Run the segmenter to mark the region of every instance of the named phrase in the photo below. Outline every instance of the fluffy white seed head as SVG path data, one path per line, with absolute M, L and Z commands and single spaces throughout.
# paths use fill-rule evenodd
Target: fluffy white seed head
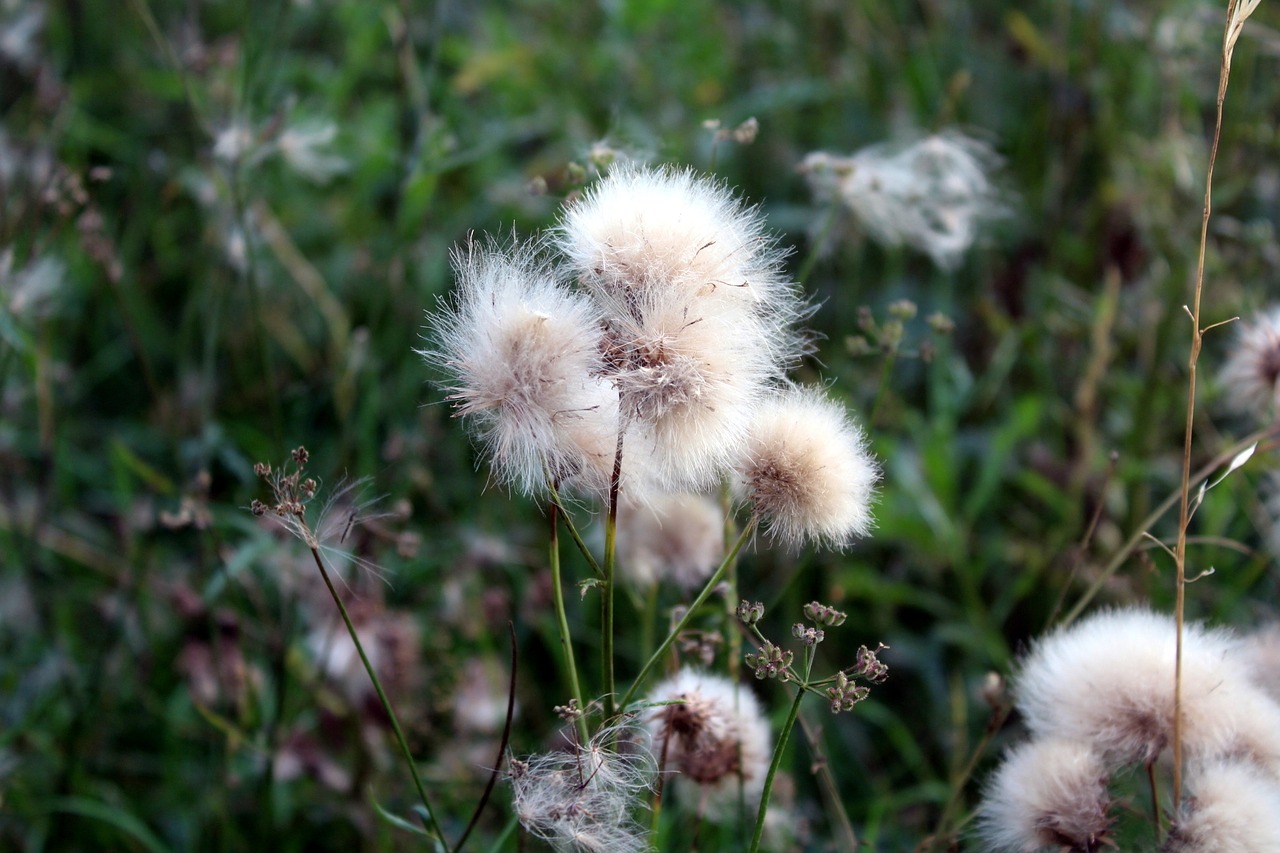
M 1171 742 L 1174 698 L 1175 628 L 1172 617 L 1140 609 L 1105 611 L 1054 633 L 1036 645 L 1015 679 L 1015 700 L 1033 734 L 1039 737 L 1057 737 L 1092 743 L 1111 767 L 1155 761 Z M 1183 746 L 1192 761 L 1227 754 L 1247 754 L 1264 763 L 1274 762 L 1272 740 L 1259 732 L 1259 720 L 1280 721 L 1275 704 L 1253 684 L 1238 642 L 1230 633 L 1194 623 L 1185 626 L 1182 671 Z
M 1005 205 L 990 176 L 1000 162 L 988 145 L 951 130 L 903 147 L 883 143 L 866 148 L 847 158 L 822 152 L 810 153 L 800 165 L 817 200 L 842 202 L 876 241 L 892 246 L 905 244 L 929 255 L 938 266 L 948 270 L 957 266 L 986 223 L 1005 214 Z
M 1242 413 L 1250 413 L 1269 419 L 1275 416 L 1280 394 L 1280 306 L 1276 306 L 1251 319 L 1238 324 L 1232 350 L 1219 375 L 1219 383 L 1225 392 L 1227 401 L 1231 408 Z
M 1257 853 L 1280 850 L 1280 779 L 1246 762 L 1215 761 L 1191 768 L 1187 782 L 1189 794 L 1170 831 L 1163 853 Z
M 758 407 L 751 425 L 745 452 L 737 464 L 739 488 L 776 539 L 795 546 L 811 541 L 836 547 L 846 546 L 853 537 L 867 535 L 873 523 L 871 505 L 879 473 L 862 433 L 840 404 L 827 398 L 819 388 L 796 388 L 778 392 Z
M 645 805 L 645 792 L 651 788 L 657 769 L 645 730 L 629 722 L 601 729 L 591 741 L 568 750 L 540 754 L 510 762 L 508 778 L 513 788 L 514 811 L 524 828 L 562 853 L 639 853 L 650 849 L 643 828 L 634 820 L 635 811 Z
M 671 703 L 650 708 L 646 724 L 653 737 L 653 751 L 663 770 L 678 774 L 675 781 L 680 789 L 690 794 L 709 819 L 727 818 L 736 811 L 740 790 L 747 803 L 758 802 L 772 752 L 770 730 L 754 695 L 745 687 L 717 675 L 687 667 L 655 686 L 647 700 L 653 703 Z
M 1273 623 L 1257 630 L 1242 640 L 1242 649 L 1244 662 L 1249 668 L 1256 684 L 1266 692 L 1272 699 L 1280 701 L 1280 623 Z
M 632 307 L 610 296 L 602 299 L 606 316 L 603 346 L 604 374 L 617 391 L 621 415 L 628 426 L 627 455 L 642 454 L 669 490 L 698 490 L 716 485 L 740 450 L 756 405 L 782 373 L 767 344 L 767 331 L 753 315 L 729 303 L 700 299 L 668 290 L 643 294 Z
M 471 244 L 453 256 L 458 285 L 453 300 L 428 319 L 435 348 L 422 354 L 449 375 L 448 392 L 457 414 L 467 419 L 490 456 L 497 479 L 530 494 L 545 485 L 548 474 L 565 484 L 596 492 L 607 490 L 618 427 L 615 392 L 600 377 L 600 314 L 591 299 L 560 284 L 529 246 L 507 252 Z
M 978 831 L 985 842 L 983 849 L 997 853 L 1033 853 L 1044 850 L 1099 851 L 1109 826 L 1108 776 L 1101 756 L 1087 743 L 1054 738 L 1025 742 L 1010 752 L 987 786 L 978 814 Z
M 628 501 L 620 504 L 617 528 L 617 552 L 619 564 L 626 576 L 639 586 L 651 586 L 666 579 L 685 589 L 697 588 L 710 576 L 724 556 L 724 514 L 719 504 L 708 496 L 691 494 L 660 495 L 644 505 Z
M 766 230 L 759 209 L 745 206 L 725 185 L 687 170 L 623 164 L 616 167 L 579 201 L 567 209 L 556 239 L 572 269 L 587 287 L 627 299 L 652 291 L 671 291 L 793 311 L 799 301 L 796 286 L 783 276 L 783 253 Z

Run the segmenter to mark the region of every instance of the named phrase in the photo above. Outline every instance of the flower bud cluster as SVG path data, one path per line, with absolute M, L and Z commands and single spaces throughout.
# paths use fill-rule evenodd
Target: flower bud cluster
M 864 685 L 859 685 L 851 682 L 844 672 L 837 672 L 834 684 L 826 690 L 826 694 L 830 701 L 830 709 L 833 714 L 852 710 L 856 704 L 867 698 L 870 693 L 870 689 Z
M 737 618 L 747 626 L 751 626 L 757 624 L 763 616 L 764 612 L 764 606 L 762 602 L 750 602 L 744 599 L 740 601 L 736 612 Z
M 800 640 L 807 646 L 814 646 L 823 641 L 825 634 L 821 629 L 807 626 L 802 623 L 794 623 L 792 630 L 792 634 L 795 638 Z
M 788 670 L 794 658 L 794 654 L 790 651 L 784 650 L 765 640 L 758 654 L 747 654 L 745 660 L 747 666 L 753 668 L 757 679 L 778 678 L 785 682 L 790 678 Z
M 827 605 L 814 601 L 804 606 L 803 611 L 805 618 L 817 624 L 829 627 L 841 626 L 847 620 L 847 614 Z

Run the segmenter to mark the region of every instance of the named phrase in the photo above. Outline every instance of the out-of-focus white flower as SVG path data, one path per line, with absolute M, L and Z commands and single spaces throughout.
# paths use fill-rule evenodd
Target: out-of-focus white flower
M 1280 850 L 1280 779 L 1246 762 L 1223 760 L 1192 767 L 1187 779 L 1190 796 L 1183 799 L 1183 806 L 1175 818 L 1162 853 L 1257 853 Z
M 46 318 L 56 310 L 58 297 L 65 283 L 66 265 L 61 259 L 47 255 L 34 259 L 20 269 L 14 270 L 12 248 L 0 253 L 0 292 L 4 297 L 5 308 L 14 316 L 25 319 Z
M 276 145 L 287 164 L 301 175 L 318 184 L 325 184 L 334 177 L 347 171 L 350 165 L 343 157 L 320 150 L 335 140 L 337 129 L 333 121 L 307 120 L 286 128 L 276 139 Z
M 749 689 L 718 675 L 687 667 L 655 686 L 648 696 L 649 703 L 664 703 L 650 709 L 646 721 L 653 738 L 653 750 L 664 766 L 660 769 L 678 774 L 676 782 L 693 795 L 699 809 L 714 821 L 735 816 L 740 792 L 748 804 L 758 803 L 772 753 L 771 734 L 758 702 Z
M 698 587 L 711 575 L 724 556 L 724 516 L 720 505 L 708 496 L 690 494 L 658 495 L 643 505 L 628 500 L 620 504 L 617 528 L 617 554 L 623 571 L 634 583 L 649 587 L 663 580 L 670 580 L 685 590 Z
M 1024 853 L 1050 849 L 1100 850 L 1109 826 L 1108 774 L 1101 757 L 1089 743 L 1053 738 L 1023 743 L 1009 753 L 986 788 L 978 813 L 978 830 L 986 844 L 982 849 L 997 853 Z
M 847 158 L 818 151 L 807 155 L 798 168 L 805 175 L 817 200 L 843 203 L 873 238 L 889 246 L 907 245 L 929 255 L 940 268 L 953 269 L 976 240 L 985 224 L 1006 214 L 1006 206 L 990 175 L 999 166 L 999 159 L 987 144 L 953 131 L 930 136 L 906 147 L 881 143 L 864 149 Z
M 842 406 L 824 396 L 820 388 L 796 388 L 779 393 L 761 405 L 755 413 L 744 452 L 737 465 L 739 491 L 762 518 L 771 534 L 782 542 L 797 546 L 809 541 L 843 548 L 853 537 L 867 535 L 873 523 L 871 505 L 879 472 L 861 430 L 852 422 Z
M 1275 417 L 1280 399 L 1280 306 L 1274 306 L 1252 318 L 1238 323 L 1232 350 L 1219 375 L 1219 383 L 1224 390 L 1228 405 L 1241 413 L 1251 413 L 1267 418 Z
M 212 153 L 215 158 L 230 166 L 258 158 L 249 156 L 257 147 L 254 132 L 247 122 L 239 119 L 215 132 Z
M 632 815 L 645 805 L 642 794 L 651 788 L 657 768 L 645 732 L 629 722 L 604 728 L 589 742 L 569 749 L 509 761 L 508 779 L 512 785 L 515 814 L 525 829 L 562 853 L 639 853 L 651 849 L 644 831 Z
M 0 10 L 0 56 L 24 71 L 30 71 L 38 64 L 39 54 L 36 40 L 44 25 L 45 19 L 45 9 L 42 3 L 35 2 L 18 3 L 15 9 L 12 4 L 5 4 L 7 8 Z

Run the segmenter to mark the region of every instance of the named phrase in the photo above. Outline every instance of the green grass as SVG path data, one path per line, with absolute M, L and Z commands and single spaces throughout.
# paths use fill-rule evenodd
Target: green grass
M 885 473 L 874 536 L 845 554 L 757 549 L 742 559 L 739 592 L 767 604 L 768 636 L 783 636 L 807 600 L 830 601 L 851 615 L 818 653 L 825 674 L 863 644 L 888 643 L 891 675 L 856 712 L 831 719 L 817 702 L 802 711 L 822 726 L 826 757 L 855 830 L 875 850 L 911 850 L 931 832 L 956 787 L 963 820 L 1013 723 L 998 735 L 971 779 L 958 778 L 989 717 L 978 688 L 1076 601 L 1147 515 L 1179 485 L 1191 290 L 1216 83 L 1222 11 L 1202 4 L 930 3 L 496 3 L 133 3 L 48 5 L 31 64 L 0 63 L 0 392 L 0 847 L 28 850 L 400 850 L 415 838 L 378 816 L 374 801 L 412 823 L 415 797 L 377 715 L 319 678 L 306 639 L 318 585 L 301 545 L 257 524 L 247 507 L 264 492 L 251 467 L 306 444 L 326 496 L 345 478 L 366 477 L 385 517 L 353 529 L 342 545 L 380 568 L 348 573 L 349 598 L 367 611 L 408 613 L 417 626 L 396 706 L 450 839 L 465 825 L 493 762 L 498 732 L 460 729 L 455 702 L 482 661 L 504 702 L 510 619 L 520 653 L 513 752 L 544 749 L 568 693 L 547 586 L 546 522 L 537 506 L 495 490 L 419 357 L 426 313 L 452 285 L 447 252 L 472 232 L 531 234 L 552 224 L 591 143 L 602 138 L 658 161 L 709 167 L 764 211 L 802 268 L 826 217 L 793 167 L 811 150 L 846 154 L 888 138 L 958 125 L 994 145 L 1015 210 L 950 274 L 920 255 L 844 232 L 808 275 L 820 351 L 800 368 L 865 418 Z M 1277 293 L 1276 7 L 1263 4 L 1236 50 L 1217 175 L 1203 310 L 1208 323 L 1265 308 Z M 1248 628 L 1274 616 L 1278 574 L 1262 538 L 1277 523 L 1263 504 L 1276 456 L 1270 447 L 1208 495 L 1192 534 L 1246 548 L 1192 544 L 1190 571 L 1218 570 L 1189 589 L 1189 616 Z M 275 155 L 229 162 L 213 156 L 215 137 L 238 119 L 261 143 L 306 117 L 333 121 L 345 172 L 320 185 Z M 1257 427 L 1225 412 L 1212 378 L 1233 338 L 1229 327 L 1207 336 L 1193 468 Z M 1173 605 L 1173 561 L 1147 547 L 1128 557 L 1094 601 Z M 798 734 L 786 760 L 805 849 L 820 850 L 834 832 Z M 599 693 L 594 602 L 572 594 L 590 570 L 566 547 L 564 573 L 587 694 Z M 850 352 L 862 305 L 883 322 L 893 301 L 916 302 L 899 357 Z M 46 257 L 63 265 L 55 292 L 35 310 L 11 300 L 22 270 Z M 642 609 L 618 597 L 620 679 L 643 664 Z M 467 849 L 516 849 L 502 785 Z M 755 143 L 712 145 L 705 119 L 731 126 L 754 115 L 761 125 Z M 663 830 L 676 850 L 697 822 L 668 801 Z M 738 850 L 734 832 L 704 826 L 699 849 Z M 789 696 L 770 683 L 760 692 L 777 726 L 786 716 Z M 924 318 L 939 311 L 956 323 L 951 335 L 933 333 Z M 198 655 L 215 686 L 202 696 L 192 684 Z M 1158 520 L 1150 532 L 1172 542 L 1177 513 Z M 301 754 L 298 775 L 267 776 Z M 725 628 L 718 610 L 701 627 Z

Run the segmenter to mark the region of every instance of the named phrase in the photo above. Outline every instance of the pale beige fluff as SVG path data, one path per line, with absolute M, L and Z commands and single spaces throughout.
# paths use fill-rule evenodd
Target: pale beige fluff
M 1224 390 L 1228 404 L 1241 413 L 1251 413 L 1266 418 L 1274 417 L 1280 388 L 1280 306 L 1276 306 L 1237 324 L 1234 343 L 1218 377 L 1219 384 Z
M 1110 824 L 1109 811 L 1108 776 L 1102 758 L 1088 743 L 1054 738 L 1030 741 L 1011 750 L 987 786 L 978 813 L 978 831 L 985 842 L 983 849 L 997 853 L 1031 853 L 1044 850 L 1100 850 Z
M 653 751 L 662 769 L 675 775 L 678 789 L 693 796 L 689 807 L 703 812 L 709 819 L 718 820 L 736 817 L 740 794 L 749 809 L 758 803 L 772 753 L 771 732 L 753 692 L 721 676 L 686 667 L 654 687 L 647 698 L 650 703 L 676 703 L 649 708 L 646 725 L 653 737 Z
M 795 388 L 776 393 L 758 408 L 751 425 L 745 452 L 737 464 L 738 488 L 765 523 L 772 537 L 795 546 L 809 541 L 841 548 L 855 537 L 867 535 L 873 523 L 871 505 L 879 473 L 861 430 L 854 424 L 842 405 L 827 398 L 819 388 Z
M 628 427 L 626 454 L 642 454 L 669 491 L 694 491 L 716 486 L 740 450 L 756 405 L 780 374 L 765 343 L 766 330 L 751 316 L 726 303 L 693 298 L 679 293 L 659 292 L 643 295 L 632 307 L 611 298 L 602 299 L 607 317 L 603 343 L 604 375 L 618 392 L 620 413 Z
M 571 266 L 587 285 L 617 294 L 651 290 L 675 290 L 779 309 L 779 302 L 793 306 L 798 300 L 796 288 L 782 273 L 783 253 L 766 230 L 759 209 L 743 205 L 726 186 L 687 169 L 655 168 L 626 164 L 614 168 L 578 202 L 567 208 L 556 239 Z
M 1245 762 L 1216 761 L 1190 768 L 1187 781 L 1188 796 L 1175 820 L 1166 843 L 1162 849 L 1163 853 L 1271 853 L 1280 850 L 1280 783 L 1275 776 Z
M 496 478 L 529 494 L 542 489 L 549 475 L 564 484 L 598 492 L 607 489 L 618 428 L 616 395 L 600 377 L 600 315 L 592 300 L 558 283 L 529 247 L 515 248 L 509 253 L 473 244 L 453 256 L 458 285 L 454 298 L 430 318 L 434 348 L 421 353 L 448 375 L 448 398 L 482 442 L 492 462 Z
M 1038 737 L 1057 737 L 1090 742 L 1112 767 L 1154 761 L 1171 743 L 1174 700 L 1175 628 L 1172 617 L 1142 609 L 1105 611 L 1054 633 L 1038 643 L 1022 665 L 1015 681 L 1015 699 L 1031 731 Z M 1182 680 L 1183 744 L 1188 758 L 1196 759 L 1242 751 L 1269 753 L 1272 746 L 1261 742 L 1252 721 L 1263 714 L 1274 719 L 1275 707 L 1252 683 L 1237 640 L 1229 633 L 1194 623 L 1185 625 Z
M 622 571 L 633 582 L 644 587 L 666 580 L 688 590 L 702 585 L 720 563 L 724 555 L 724 514 L 719 504 L 708 496 L 693 494 L 659 495 L 644 505 L 629 501 L 620 503 L 617 528 L 617 557 Z
M 814 151 L 797 168 L 805 174 L 818 201 L 841 201 L 875 240 L 893 246 L 905 244 L 929 255 L 940 268 L 954 269 L 987 222 L 1005 215 L 1006 205 L 990 176 L 1000 161 L 987 144 L 950 130 L 905 146 L 882 144 L 864 148 L 848 158 Z
M 1280 623 L 1273 623 L 1258 630 L 1244 638 L 1243 645 L 1244 660 L 1250 668 L 1255 681 L 1271 698 L 1280 702 Z

